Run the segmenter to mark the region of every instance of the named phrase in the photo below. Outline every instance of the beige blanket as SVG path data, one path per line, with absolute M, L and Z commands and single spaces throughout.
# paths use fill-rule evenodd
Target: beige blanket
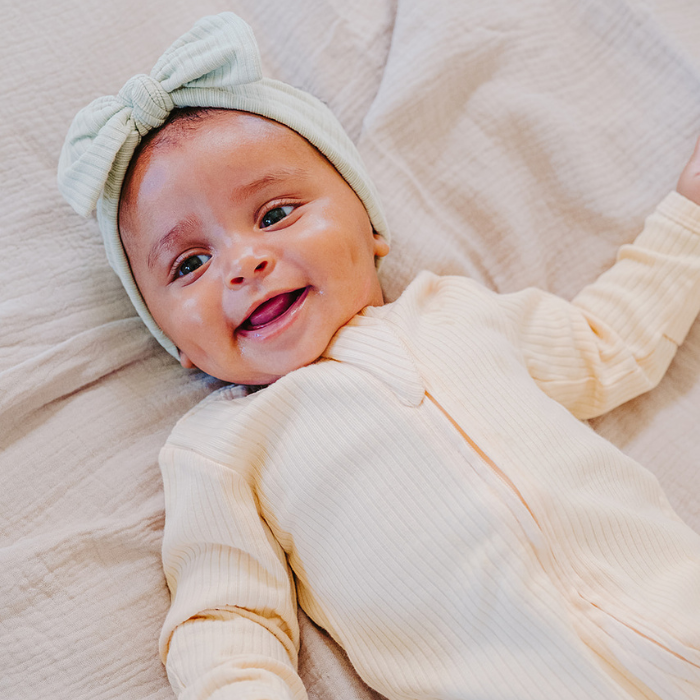
M 395 242 L 382 271 L 387 298 L 394 299 L 420 268 L 469 275 L 502 292 L 534 284 L 569 297 L 612 262 L 617 247 L 635 236 L 644 218 L 674 184 L 700 130 L 700 4 L 693 0 L 430 0 L 238 0 L 40 1 L 4 4 L 0 24 L 0 238 L 0 594 L 0 697 L 8 700 L 173 698 L 157 655 L 157 636 L 169 602 L 159 559 L 163 515 L 157 451 L 177 418 L 218 383 L 183 370 L 146 335 L 104 259 L 95 220 L 80 220 L 58 196 L 54 173 L 63 137 L 75 112 L 93 97 L 118 90 L 133 73 L 148 72 L 163 49 L 202 15 L 234 9 L 255 28 L 267 74 L 303 87 L 327 101 L 359 145 L 383 197 Z M 696 324 L 659 388 L 595 422 L 593 427 L 657 474 L 679 513 L 700 532 L 700 322 Z M 312 698 L 339 700 L 372 697 L 336 647 L 303 617 L 301 671 Z

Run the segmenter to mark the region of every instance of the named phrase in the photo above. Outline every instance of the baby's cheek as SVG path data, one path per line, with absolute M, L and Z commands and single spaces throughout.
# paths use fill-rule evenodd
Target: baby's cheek
M 181 320 L 187 325 L 195 325 L 200 326 L 204 325 L 204 319 L 202 313 L 200 301 L 196 298 L 188 298 L 183 302 L 181 309 Z

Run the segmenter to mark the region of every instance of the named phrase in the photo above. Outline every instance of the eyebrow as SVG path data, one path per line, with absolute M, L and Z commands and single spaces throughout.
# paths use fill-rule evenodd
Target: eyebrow
M 305 177 L 308 173 L 306 169 L 299 167 L 297 168 L 281 168 L 272 173 L 266 174 L 250 182 L 237 187 L 234 191 L 238 197 L 245 199 L 259 190 L 268 186 L 282 183 L 290 179 L 301 178 Z
M 166 250 L 174 248 L 175 243 L 180 236 L 192 229 L 196 226 L 196 220 L 188 216 L 174 226 L 164 235 L 154 243 L 148 255 L 147 261 L 149 269 L 153 268 L 159 256 Z

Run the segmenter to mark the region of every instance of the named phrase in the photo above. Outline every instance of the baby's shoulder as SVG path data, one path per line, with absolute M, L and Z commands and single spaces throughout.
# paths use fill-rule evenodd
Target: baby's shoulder
M 395 302 L 371 311 L 373 315 L 381 316 L 401 327 L 407 323 L 414 329 L 416 323 L 424 323 L 429 326 L 437 324 L 444 329 L 446 320 L 450 323 L 462 321 L 464 325 L 469 325 L 486 313 L 493 313 L 498 306 L 500 295 L 477 281 L 468 277 L 452 275 L 438 275 L 429 271 L 423 271 L 412 281 Z
M 451 297 L 458 297 L 466 296 L 470 298 L 486 295 L 494 295 L 493 291 L 480 282 L 468 277 L 460 275 L 439 275 L 431 271 L 424 270 L 415 277 L 392 306 L 400 306 L 406 304 L 423 306 L 433 303 L 439 306 Z
M 181 417 L 177 424 L 184 422 L 202 412 L 205 412 L 219 406 L 227 406 L 232 407 L 241 406 L 245 403 L 245 399 L 257 392 L 259 388 L 233 384 L 229 384 L 213 391 L 204 398 Z
M 204 435 L 215 433 L 234 422 L 238 414 L 245 411 L 257 395 L 259 388 L 239 385 L 227 385 L 209 394 L 180 418 L 173 428 L 167 441 L 168 444 L 185 446 L 197 441 Z

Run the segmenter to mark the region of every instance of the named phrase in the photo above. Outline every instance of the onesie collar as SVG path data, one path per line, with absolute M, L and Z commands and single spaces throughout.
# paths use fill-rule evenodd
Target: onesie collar
M 397 331 L 387 319 L 382 317 L 385 307 L 366 309 L 338 331 L 323 354 L 325 358 L 349 364 L 366 371 L 391 389 L 403 405 L 418 406 L 422 402 L 426 389 L 424 382 L 408 347 Z

